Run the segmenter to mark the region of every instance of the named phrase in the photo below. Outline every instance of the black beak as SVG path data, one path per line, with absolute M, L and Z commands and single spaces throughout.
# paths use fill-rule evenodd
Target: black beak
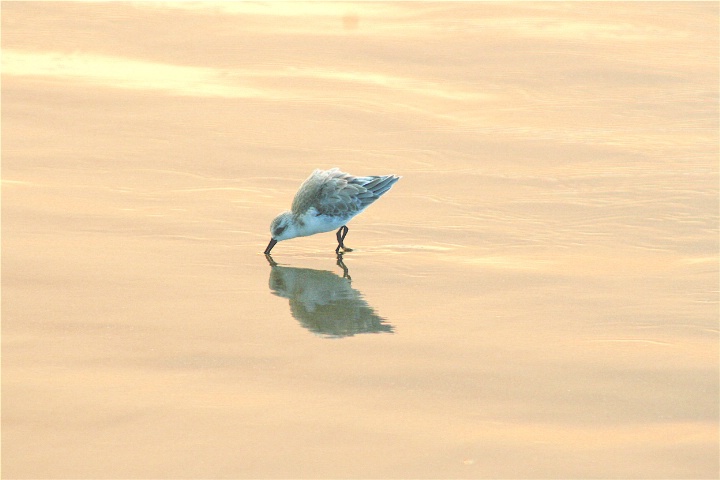
M 277 242 L 277 240 L 273 239 L 271 239 L 267 247 L 264 252 L 265 255 L 269 255 L 270 253 L 270 252 Z

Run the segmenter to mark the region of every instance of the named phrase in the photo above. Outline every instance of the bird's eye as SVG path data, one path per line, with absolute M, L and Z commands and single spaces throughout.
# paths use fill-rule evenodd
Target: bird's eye
M 278 226 L 275 230 L 275 235 L 279 235 L 283 233 L 285 231 L 286 227 L 287 226 Z

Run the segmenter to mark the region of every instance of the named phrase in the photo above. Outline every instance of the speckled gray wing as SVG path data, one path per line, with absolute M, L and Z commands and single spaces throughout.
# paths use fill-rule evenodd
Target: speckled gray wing
M 302 213 L 311 208 L 315 208 L 319 214 L 335 216 L 353 216 L 363 210 L 389 190 L 399 178 L 394 175 L 359 177 L 354 177 L 335 168 L 328 171 L 316 170 L 301 186 L 296 195 L 292 205 L 292 212 L 296 214 Z

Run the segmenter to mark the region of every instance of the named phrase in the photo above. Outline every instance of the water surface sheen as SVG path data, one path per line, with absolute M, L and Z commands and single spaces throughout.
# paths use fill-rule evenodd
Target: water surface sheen
M 714 478 L 718 477 L 718 4 L 707 3 L 333 3 L 107 3 L 5 2 L 2 6 L 2 467 L 8 478 Z M 356 250 L 336 258 L 333 232 L 278 243 L 269 262 L 263 255 L 272 217 L 289 207 L 295 190 L 313 169 L 336 167 L 357 175 L 402 175 L 391 191 L 350 223 L 346 244 Z

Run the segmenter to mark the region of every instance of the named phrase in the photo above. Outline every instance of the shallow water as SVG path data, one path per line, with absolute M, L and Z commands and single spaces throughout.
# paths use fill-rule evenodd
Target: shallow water
M 242 3 L 202 4 L 5 2 L 2 7 L 2 471 L 5 478 L 482 478 L 709 478 L 718 476 L 718 9 L 716 3 Z M 278 243 L 271 263 L 263 256 L 270 219 L 290 205 L 296 187 L 314 169 L 337 166 L 356 175 L 395 173 L 403 177 L 388 194 L 351 222 L 346 243 L 356 250 L 336 259 L 334 233 Z

